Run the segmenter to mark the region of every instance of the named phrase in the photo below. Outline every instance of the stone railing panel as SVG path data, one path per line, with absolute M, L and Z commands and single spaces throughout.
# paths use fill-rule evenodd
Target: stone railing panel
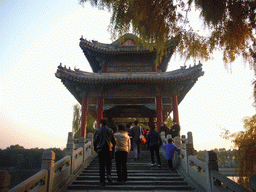
M 188 158 L 189 168 L 189 172 L 188 170 L 189 177 L 194 178 L 192 179 L 198 183 L 198 184 L 202 186 L 206 189 L 207 189 L 207 181 L 206 177 L 205 172 L 206 167 L 205 164 L 196 158 L 192 156 L 189 156 Z
M 18 185 L 9 190 L 9 192 L 26 192 L 30 191 L 45 192 L 47 191 L 47 186 L 48 174 L 48 170 L 45 169 L 38 172 L 38 173 L 29 178 Z
M 87 160 L 92 154 L 92 152 L 91 148 L 92 150 L 91 142 L 87 142 L 89 143 L 86 143 L 84 148 L 84 152 L 85 156 L 84 154 L 84 160 Z
M 220 192 L 226 191 L 231 192 L 247 192 L 247 190 L 233 181 L 229 179 L 218 171 L 217 156 L 213 151 L 207 151 L 206 156 L 206 162 L 204 163 L 199 160 L 192 155 L 194 155 L 193 140 L 192 132 L 188 132 L 187 139 L 184 134 L 181 139 L 177 138 L 174 139 L 176 146 L 180 146 L 182 148 L 179 152 L 175 152 L 175 156 L 173 160 L 173 163 L 176 169 L 181 173 L 189 180 L 193 183 L 193 184 L 199 191 Z M 256 188 L 256 175 L 251 178 L 251 186 Z M 168 135 L 167 138 L 162 137 L 163 144 L 167 144 Z M 161 150 L 161 153 L 165 154 L 165 150 Z
M 249 191 L 235 182 L 231 180 L 217 171 L 216 170 L 212 170 L 211 172 L 210 170 L 211 177 L 212 177 L 214 182 L 213 183 L 213 191 L 222 191 L 237 192 L 249 192 Z
M 75 173 L 77 170 L 82 165 L 83 161 L 83 154 L 84 152 L 82 147 L 79 148 L 74 151 L 73 158 L 73 162 L 74 160 L 73 165 L 73 170 L 74 168 L 73 172 Z
M 76 174 L 83 166 L 87 166 L 90 160 L 95 157 L 95 153 L 93 153 L 93 148 L 92 144 L 93 140 L 93 134 L 89 134 L 89 140 L 82 139 L 78 144 L 80 147 L 77 149 L 75 149 L 75 143 L 73 143 L 78 141 L 73 139 L 73 134 L 71 131 L 68 136 L 67 148 L 66 150 L 67 152 L 65 157 L 58 161 L 59 162 L 54 163 L 55 157 L 55 153 L 51 150 L 47 150 L 43 152 L 41 171 L 26 180 L 8 191 L 13 192 L 23 192 L 34 191 L 39 192 L 54 191 L 58 191 L 62 189 L 74 178 Z
M 55 163 L 54 168 L 55 173 L 52 186 L 53 191 L 60 188 L 66 184 L 69 180 L 71 176 L 70 174 L 71 164 L 71 157 L 69 156 L 65 156 L 65 157 Z
M 185 171 L 186 169 L 186 163 L 185 154 L 185 150 L 183 150 L 181 149 L 179 153 L 175 152 L 175 156 L 179 157 L 177 158 L 175 158 L 174 164 L 178 164 L 179 167 Z

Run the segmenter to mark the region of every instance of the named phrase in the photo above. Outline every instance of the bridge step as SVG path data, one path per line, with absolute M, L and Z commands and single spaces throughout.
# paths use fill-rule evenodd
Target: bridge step
M 170 171 L 169 172 L 167 162 L 163 156 L 161 156 L 162 165 L 160 169 L 156 166 L 152 167 L 150 165 L 150 151 L 142 151 L 140 160 L 134 162 L 132 158 L 132 150 L 129 155 L 127 165 L 128 173 L 128 177 L 127 182 L 123 183 L 117 182 L 117 178 L 115 160 L 113 160 L 112 167 L 112 175 L 111 175 L 113 182 L 109 184 L 106 179 L 106 185 L 102 188 L 99 187 L 99 171 L 98 158 L 96 157 L 86 169 L 82 171 L 73 183 L 67 188 L 66 192 L 91 191 L 141 191 L 139 192 L 148 191 L 155 191 L 153 192 L 162 191 L 176 191 L 183 192 L 196 191 L 176 170 Z

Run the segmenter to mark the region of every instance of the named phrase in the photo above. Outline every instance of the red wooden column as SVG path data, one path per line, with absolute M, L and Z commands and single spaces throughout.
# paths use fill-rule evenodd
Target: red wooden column
M 98 97 L 97 100 L 97 128 L 101 127 L 100 126 L 100 120 L 103 119 L 103 97 Z
M 178 124 L 180 125 L 179 119 L 178 106 L 178 100 L 177 95 L 173 95 L 175 96 L 172 96 L 172 100 L 173 110 L 173 121 L 174 119 L 177 123 Z
M 161 125 L 162 120 L 163 122 L 162 107 L 162 98 L 161 96 L 157 96 L 156 99 L 156 103 L 157 107 L 156 105 L 157 124 L 157 130 L 160 131 Z
M 86 134 L 86 130 L 87 114 L 87 97 L 83 97 L 82 100 L 82 113 L 81 122 L 81 126 L 80 137 L 84 137 L 85 139 Z

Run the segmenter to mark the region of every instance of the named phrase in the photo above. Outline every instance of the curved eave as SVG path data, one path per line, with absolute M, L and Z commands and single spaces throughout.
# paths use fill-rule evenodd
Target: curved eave
M 80 40 L 80 44 L 79 44 L 90 64 L 94 72 L 98 72 L 101 68 L 101 67 L 97 61 L 96 62 L 95 56 L 103 58 L 107 58 L 112 56 L 121 55 L 143 55 L 141 54 L 150 55 L 155 55 L 156 53 L 155 51 L 151 51 L 146 48 L 147 47 L 141 46 L 118 46 L 115 44 L 105 44 L 94 41 L 88 41 L 82 38 Z M 168 64 L 169 61 L 173 53 L 173 52 L 172 48 L 170 48 L 167 55 L 163 57 L 162 61 L 159 66 L 160 69 L 164 72 L 166 71 Z
M 202 69 L 202 65 L 200 63 L 199 65 L 186 69 L 179 69 L 174 71 L 168 72 L 162 72 L 158 73 L 154 72 L 150 72 L 144 73 L 145 72 L 133 73 L 93 73 L 85 72 L 77 70 L 72 70 L 64 68 L 60 65 L 56 73 L 56 77 L 62 79 L 66 79 L 75 82 L 90 84 L 101 84 L 118 83 L 149 82 L 178 82 L 197 77 L 197 78 L 203 75 Z
M 94 41 L 91 42 L 81 38 L 80 41 L 80 46 L 83 50 L 85 49 L 100 53 L 109 54 L 119 54 L 136 53 L 134 54 L 143 53 L 154 53 L 153 51 L 149 51 L 146 47 L 140 46 L 118 46 L 111 44 L 107 44 L 101 43 Z

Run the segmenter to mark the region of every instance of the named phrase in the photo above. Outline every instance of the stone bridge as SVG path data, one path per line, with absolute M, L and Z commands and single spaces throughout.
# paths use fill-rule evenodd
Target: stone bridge
M 247 190 L 225 176 L 231 176 L 234 172 L 234 168 L 230 173 L 226 170 L 218 168 L 217 159 L 217 155 L 212 151 L 206 152 L 206 162 L 204 163 L 197 159 L 194 155 L 192 132 L 188 132 L 185 142 L 181 142 L 179 137 L 174 138 L 174 143 L 181 148 L 180 152 L 175 155 L 174 161 L 175 171 L 169 171 L 167 163 L 165 159 L 165 150 L 161 151 L 162 168 L 150 167 L 150 155 L 149 151 L 142 151 L 142 157 L 139 161 L 133 162 L 130 153 L 127 164 L 128 168 L 128 179 L 126 183 L 118 183 L 114 180 L 117 178 L 115 166 L 115 162 L 113 160 L 112 177 L 114 181 L 107 184 L 104 188 L 99 188 L 99 172 L 97 156 L 93 149 L 93 134 L 89 134 L 87 139 L 82 137 L 77 140 L 73 138 L 73 133 L 69 133 L 68 139 L 66 156 L 55 163 L 55 155 L 53 151 L 47 150 L 43 153 L 41 171 L 26 180 L 10 190 L 8 188 L 8 173 L 4 175 L 0 176 L 0 191 L 21 192 L 26 192 L 30 191 L 37 192 L 71 192 L 86 191 L 90 192 L 97 191 L 155 191 L 171 191 L 216 192 L 221 191 L 244 192 L 249 190 Z M 253 192 L 255 189 L 255 174 L 250 180 Z M 165 139 L 161 133 L 163 144 L 167 144 L 168 135 Z

